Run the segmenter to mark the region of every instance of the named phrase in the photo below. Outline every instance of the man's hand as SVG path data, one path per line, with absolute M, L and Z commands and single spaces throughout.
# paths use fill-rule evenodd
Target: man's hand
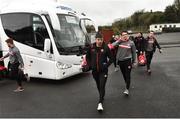
M 21 67 L 21 70 L 24 71 L 24 67 Z
M 19 66 L 18 68 L 23 71 L 24 71 L 24 66 Z
M 137 63 L 135 61 L 132 65 L 132 68 L 136 68 L 137 67 Z
M 117 41 L 121 42 L 122 40 L 120 37 Z
M 3 61 L 4 59 L 4 57 L 2 57 L 1 56 L 0 61 Z
M 159 49 L 159 52 L 162 53 L 162 49 Z

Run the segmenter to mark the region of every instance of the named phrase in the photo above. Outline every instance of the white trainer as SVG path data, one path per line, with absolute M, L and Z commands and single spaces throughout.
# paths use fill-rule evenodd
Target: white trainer
M 99 103 L 97 109 L 99 111 L 103 111 L 103 108 L 102 103 Z
M 126 88 L 124 92 L 122 92 L 126 95 L 129 95 L 129 90 L 127 89 Z
M 20 92 L 24 91 L 24 88 L 17 88 L 17 89 L 13 91 L 15 92 Z
M 119 71 L 119 68 L 117 67 L 116 66 L 114 71 L 116 72 Z

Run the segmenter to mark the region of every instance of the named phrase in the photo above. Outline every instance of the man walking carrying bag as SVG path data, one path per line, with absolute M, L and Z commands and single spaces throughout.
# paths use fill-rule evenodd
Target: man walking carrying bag
M 6 58 L 9 57 L 9 67 L 10 73 L 9 71 L 10 77 L 11 79 L 12 77 L 12 79 L 17 81 L 18 86 L 16 90 L 13 91 L 16 92 L 20 92 L 24 90 L 24 88 L 22 86 L 22 76 L 19 74 L 23 71 L 20 70 L 23 70 L 24 66 L 24 63 L 21 55 L 19 49 L 15 46 L 12 38 L 10 38 L 6 40 L 7 45 L 9 48 L 9 52 L 4 56 L 0 58 L 0 61 L 2 61 Z

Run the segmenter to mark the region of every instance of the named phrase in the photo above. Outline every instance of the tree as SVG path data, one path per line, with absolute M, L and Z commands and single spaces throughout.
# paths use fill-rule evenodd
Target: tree
M 174 2 L 173 4 L 166 7 L 164 12 L 158 12 L 160 11 L 154 12 L 151 10 L 150 12 L 146 12 L 143 10 L 139 10 L 135 12 L 129 17 L 122 19 L 121 19 L 117 21 L 112 24 L 112 29 L 116 32 L 122 31 L 124 30 L 128 30 L 130 29 L 136 31 L 148 31 L 149 27 L 149 25 L 153 24 L 166 23 L 171 23 L 180 22 L 180 0 L 174 0 Z
M 144 10 L 138 10 L 140 11 L 136 11 L 131 17 L 132 21 L 134 26 L 140 26 L 142 22 L 141 20 L 140 22 L 140 18 L 139 20 L 140 16 L 144 13 Z
M 175 8 L 175 6 L 174 5 L 170 5 L 166 7 L 164 14 L 166 22 L 177 22 L 178 21 L 177 14 Z
M 180 22 L 180 0 L 175 0 L 174 3 L 175 10 L 177 18 L 177 22 Z
M 180 10 L 180 0 L 175 0 L 174 3 L 176 9 Z

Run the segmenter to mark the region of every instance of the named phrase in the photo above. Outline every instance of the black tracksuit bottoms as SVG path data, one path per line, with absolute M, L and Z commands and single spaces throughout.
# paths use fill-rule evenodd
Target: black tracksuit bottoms
M 117 49 L 114 49 L 113 58 L 114 56 L 114 67 L 116 68 L 117 67 L 116 58 L 117 53 Z
M 146 55 L 147 65 L 147 70 L 151 69 L 150 68 L 151 63 L 153 56 L 154 52 L 152 51 L 146 51 Z
M 21 86 L 22 88 L 22 78 L 19 74 L 19 63 L 11 64 L 9 62 L 9 72 L 10 78 L 17 81 L 18 86 Z
M 124 61 L 118 61 L 118 65 L 120 66 L 121 71 L 123 75 L 123 77 L 125 81 L 126 85 L 126 89 L 129 89 L 130 87 L 131 79 L 131 75 L 132 63 L 131 59 L 128 59 Z
M 103 103 L 104 98 L 105 94 L 105 87 L 107 79 L 107 73 L 103 72 L 92 71 L 92 74 L 94 79 L 96 83 L 99 94 L 99 103 Z
M 116 56 L 115 54 L 114 63 L 114 67 L 116 68 L 117 67 L 116 60 Z

